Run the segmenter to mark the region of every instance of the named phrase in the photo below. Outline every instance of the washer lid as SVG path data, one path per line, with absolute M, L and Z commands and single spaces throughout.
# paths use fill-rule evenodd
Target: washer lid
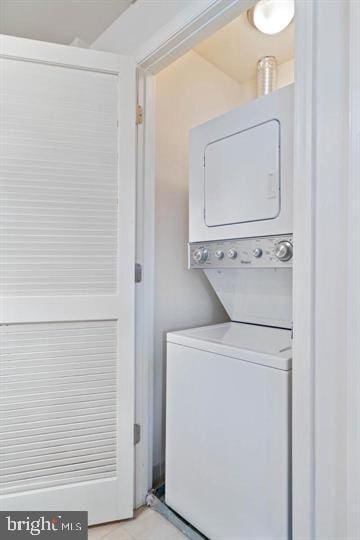
M 291 331 L 288 330 L 242 323 L 231 322 L 196 328 L 167 334 L 167 341 L 173 343 L 221 355 L 286 371 L 291 369 L 292 353 Z

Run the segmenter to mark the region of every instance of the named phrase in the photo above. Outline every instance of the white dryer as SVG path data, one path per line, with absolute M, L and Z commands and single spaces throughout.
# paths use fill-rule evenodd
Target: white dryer
M 271 94 L 258 99 L 194 128 L 190 132 L 189 145 L 189 241 L 194 242 L 292 233 L 293 140 L 293 113 L 294 85 L 289 85 Z
M 290 426 L 291 332 L 287 330 L 237 323 L 227 323 L 168 334 L 166 446 L 166 503 L 211 540 L 288 540 L 290 536 Z

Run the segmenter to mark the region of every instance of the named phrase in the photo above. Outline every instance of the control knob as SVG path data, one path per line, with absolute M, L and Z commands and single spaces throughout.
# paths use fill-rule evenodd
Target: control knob
M 234 249 L 229 249 L 228 252 L 228 257 L 231 259 L 235 259 L 237 256 L 237 251 Z
M 224 255 L 224 252 L 222 250 L 219 250 L 215 251 L 215 257 L 220 260 L 223 259 Z
M 198 263 L 205 263 L 208 258 L 208 250 L 203 248 L 201 248 L 196 250 L 195 250 L 193 254 L 193 259 Z
M 263 252 L 263 251 L 260 247 L 256 247 L 253 251 L 253 253 L 254 257 L 259 258 L 262 256 Z
M 275 245 L 275 255 L 279 260 L 283 262 L 288 261 L 292 258 L 293 254 L 293 247 L 290 241 L 282 241 Z

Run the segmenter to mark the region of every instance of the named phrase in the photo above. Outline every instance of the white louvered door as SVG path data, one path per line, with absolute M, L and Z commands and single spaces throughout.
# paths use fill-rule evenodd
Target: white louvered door
M 133 504 L 134 312 L 135 98 L 135 67 L 129 58 L 11 38 L 1 41 L 0 76 L 0 372 L 0 510 L 88 510 L 90 524 L 131 517 Z

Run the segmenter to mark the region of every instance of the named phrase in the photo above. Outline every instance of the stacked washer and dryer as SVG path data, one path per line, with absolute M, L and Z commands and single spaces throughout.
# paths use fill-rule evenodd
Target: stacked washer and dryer
M 291 401 L 292 255 L 293 113 L 293 84 L 192 129 L 190 135 L 190 216 L 189 267 L 205 273 L 232 322 L 170 333 L 167 338 L 166 496 L 166 504 L 211 540 L 288 540 L 291 536 Z

